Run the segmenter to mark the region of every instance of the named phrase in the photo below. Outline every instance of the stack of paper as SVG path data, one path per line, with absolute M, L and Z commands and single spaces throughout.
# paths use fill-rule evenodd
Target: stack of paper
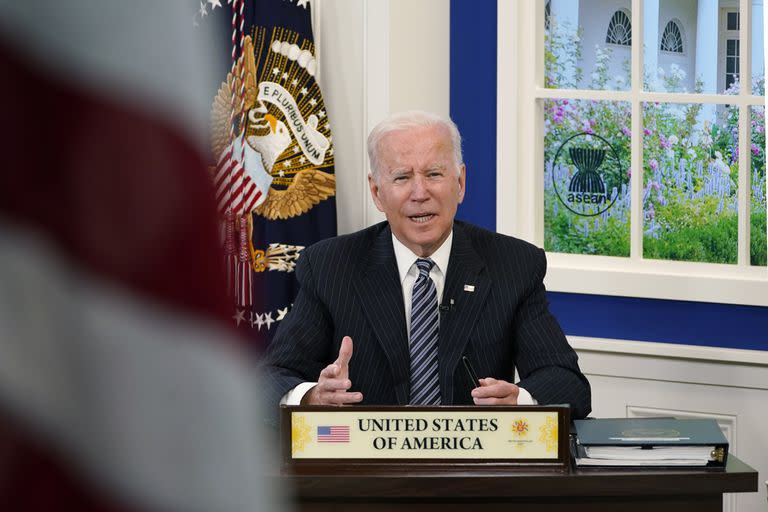
M 583 447 L 584 457 L 576 457 L 577 465 L 608 466 L 706 466 L 712 459 L 712 454 L 715 448 L 714 446 L 687 446 L 673 447 L 665 446 L 649 448 L 635 447 L 603 446 Z

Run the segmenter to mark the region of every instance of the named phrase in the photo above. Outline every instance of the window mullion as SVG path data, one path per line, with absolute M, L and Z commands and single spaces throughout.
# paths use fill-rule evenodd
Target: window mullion
M 738 202 L 738 224 L 737 261 L 740 266 L 750 264 L 750 213 L 751 143 L 751 108 L 742 101 L 739 106 L 739 115 L 738 126 L 739 140 L 738 145 L 739 153 L 738 190 L 737 194 Z M 740 80 L 739 95 L 741 99 L 752 94 L 751 79 L 751 0 L 740 0 L 739 15 L 739 39 L 740 43 L 739 60 L 739 74 Z
M 643 181 L 642 148 L 642 114 L 641 93 L 643 86 L 643 43 L 643 9 L 642 0 L 632 0 L 632 38 L 633 42 L 631 50 L 631 127 L 632 134 L 630 146 L 631 154 L 631 166 L 630 187 L 631 191 L 630 202 L 630 259 L 642 259 L 643 251 L 643 210 L 642 199 Z

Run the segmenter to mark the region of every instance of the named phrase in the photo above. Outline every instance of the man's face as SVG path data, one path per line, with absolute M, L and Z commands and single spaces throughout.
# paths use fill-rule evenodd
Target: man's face
M 384 213 L 396 238 L 417 255 L 423 257 L 429 256 L 443 243 L 450 233 L 458 205 L 463 200 L 465 188 L 465 169 L 463 165 L 457 170 L 454 164 L 450 135 L 447 128 L 440 126 L 405 129 L 388 133 L 379 143 L 380 171 L 376 179 L 369 175 L 369 184 L 373 199 L 378 209 Z

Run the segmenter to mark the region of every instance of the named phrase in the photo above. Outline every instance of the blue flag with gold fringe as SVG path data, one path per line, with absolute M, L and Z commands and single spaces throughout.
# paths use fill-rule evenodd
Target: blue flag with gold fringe
M 222 4 L 222 0 L 203 1 L 193 23 L 201 30 L 216 30 L 223 41 L 221 75 L 211 92 L 211 172 L 220 214 L 223 253 L 228 269 L 227 286 L 233 297 L 233 319 L 239 328 L 248 329 L 255 346 L 264 348 L 289 310 L 299 288 L 292 272 L 305 246 L 336 234 L 334 154 L 329 119 L 316 78 L 317 64 L 311 24 L 311 3 L 307 0 L 231 0 Z

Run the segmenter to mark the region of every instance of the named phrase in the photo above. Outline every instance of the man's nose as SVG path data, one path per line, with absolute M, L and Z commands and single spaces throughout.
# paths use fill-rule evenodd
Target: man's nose
M 412 183 L 413 184 L 411 192 L 411 200 L 418 201 L 423 201 L 429 199 L 430 196 L 427 182 L 425 177 L 420 176 L 416 176 Z

